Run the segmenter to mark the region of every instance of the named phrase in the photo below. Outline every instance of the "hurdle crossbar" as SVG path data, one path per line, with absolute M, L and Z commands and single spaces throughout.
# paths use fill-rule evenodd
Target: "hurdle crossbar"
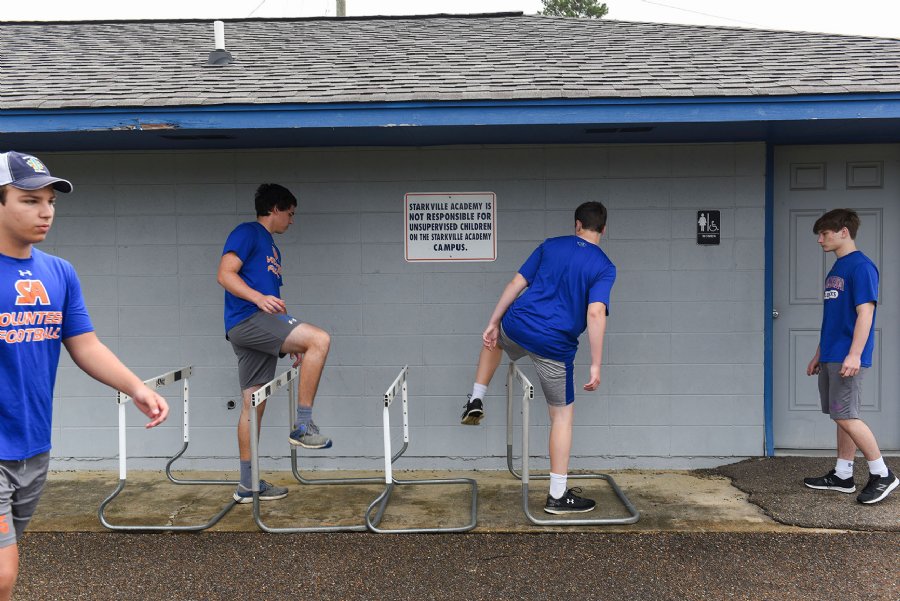
M 299 379 L 299 369 L 291 368 L 251 394 L 250 429 L 253 506 L 253 516 L 258 527 L 265 532 L 274 533 L 312 533 L 333 532 L 366 531 L 367 525 L 296 527 L 273 527 L 264 523 L 261 515 L 259 495 L 259 482 L 260 478 L 259 461 L 258 421 L 256 408 L 284 387 L 288 387 L 289 417 L 292 427 L 292 417 L 295 411 L 294 400 L 294 388 Z M 296 448 L 292 447 L 291 452 L 292 470 L 296 478 L 305 484 L 343 484 L 381 482 L 380 478 L 323 479 L 316 481 L 303 479 L 296 468 L 297 462 Z
M 367 508 L 365 516 L 367 529 L 377 533 L 410 533 L 465 532 L 474 529 L 477 524 L 477 484 L 474 479 L 464 478 L 412 480 L 400 480 L 393 477 L 392 463 L 407 450 L 409 443 L 408 394 L 408 365 L 403 368 L 385 393 L 383 401 L 383 426 L 385 477 L 384 475 L 385 489 Z M 461 484 L 471 487 L 471 521 L 464 526 L 404 528 L 392 529 L 380 528 L 378 524 L 384 513 L 396 486 L 440 485 L 443 484 Z M 396 454 L 392 454 L 390 427 L 390 407 L 397 395 L 401 397 L 403 421 L 403 446 Z M 376 509 L 374 520 L 371 512 Z
M 125 488 L 127 477 L 126 417 L 125 406 L 132 398 L 119 391 L 116 396 L 118 407 L 119 457 L 119 482 L 117 488 L 99 505 L 98 518 L 103 526 L 113 531 L 202 531 L 214 525 L 237 504 L 233 499 L 208 521 L 202 524 L 178 526 L 174 525 L 135 524 L 121 525 L 113 524 L 106 518 L 105 511 L 107 507 Z M 208 485 L 237 484 L 238 481 L 194 479 L 179 479 L 172 474 L 171 467 L 185 452 L 189 445 L 189 381 L 193 371 L 193 366 L 186 366 L 144 381 L 144 385 L 156 390 L 183 380 L 183 447 L 166 462 L 165 471 L 167 478 L 176 485 L 194 485 L 199 484 Z
M 584 518 L 550 519 L 536 518 L 530 511 L 528 497 L 530 479 L 549 480 L 549 475 L 545 474 L 530 475 L 529 470 L 529 410 L 530 402 L 534 397 L 534 386 L 512 360 L 509 364 L 507 380 L 507 463 L 509 471 L 522 482 L 522 507 L 527 519 L 536 525 L 549 526 L 607 525 L 634 524 L 640 519 L 640 514 L 612 477 L 606 474 L 595 473 L 585 474 L 569 474 L 567 479 L 599 479 L 607 481 L 624 507 L 629 512 L 629 517 L 615 518 L 608 517 L 588 519 Z M 523 390 L 522 401 L 522 469 L 520 473 L 515 470 L 513 456 L 513 388 L 517 381 Z

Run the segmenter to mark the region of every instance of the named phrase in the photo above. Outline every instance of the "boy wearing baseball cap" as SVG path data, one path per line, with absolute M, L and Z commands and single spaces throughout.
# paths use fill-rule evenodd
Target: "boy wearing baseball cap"
M 34 512 L 47 476 L 51 443 L 51 422 L 53 391 L 61 348 L 63 344 L 78 367 L 97 380 L 131 397 L 136 407 L 151 419 L 147 427 L 154 427 L 167 419 L 167 401 L 144 385 L 97 337 L 86 309 L 77 275 L 69 262 L 33 247 L 45 239 L 52 225 L 57 192 L 69 193 L 74 188 L 69 181 L 52 176 L 45 164 L 35 156 L 12 151 L 0 154 L 0 601 L 9 600 L 18 572 L 18 553 L 17 544 Z

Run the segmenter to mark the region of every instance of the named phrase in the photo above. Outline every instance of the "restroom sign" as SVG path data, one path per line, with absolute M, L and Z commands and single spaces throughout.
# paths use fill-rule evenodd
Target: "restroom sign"
M 496 194 L 489 192 L 452 192 L 448 193 L 406 193 L 405 198 L 404 244 L 406 262 L 495 261 L 497 256 L 496 231 Z
M 716 210 L 702 210 L 697 212 L 697 243 L 700 245 L 720 245 L 720 211 Z

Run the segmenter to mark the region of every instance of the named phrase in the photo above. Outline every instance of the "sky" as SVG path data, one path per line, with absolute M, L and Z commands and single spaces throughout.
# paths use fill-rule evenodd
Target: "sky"
M 607 0 L 608 19 L 809 31 L 900 38 L 900 2 L 895 0 L 641 0 Z M 335 16 L 335 0 L 119 0 L 41 0 L 37 2 L 18 2 L 11 0 L 0 0 L 0 21 L 53 20 L 208 18 L 214 19 Z M 542 0 L 346 0 L 347 16 L 496 12 L 519 11 L 532 15 L 542 8 Z

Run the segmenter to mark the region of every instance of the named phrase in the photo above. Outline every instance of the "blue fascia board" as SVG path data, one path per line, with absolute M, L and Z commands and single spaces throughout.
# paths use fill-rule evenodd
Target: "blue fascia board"
M 0 110 L 0 133 L 168 130 L 269 129 L 390 127 L 509 126 L 592 124 L 640 124 L 762 122 L 862 119 L 900 119 L 900 93 L 756 97 L 550 100 L 315 104 L 231 105 L 187 107 L 143 107 L 24 110 Z

